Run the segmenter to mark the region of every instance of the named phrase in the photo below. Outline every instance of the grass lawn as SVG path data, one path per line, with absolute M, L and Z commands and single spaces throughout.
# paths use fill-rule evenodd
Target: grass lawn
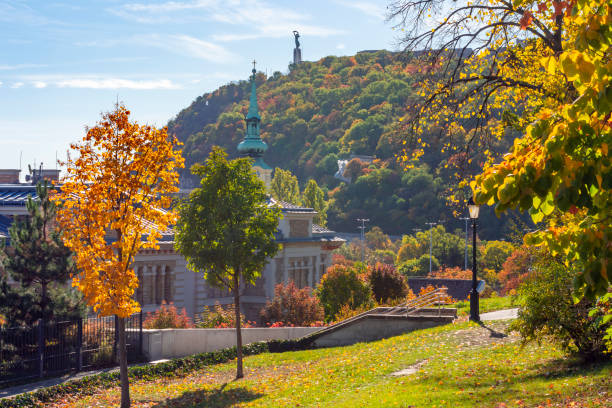
M 513 299 L 511 296 L 499 297 L 479 298 L 479 310 L 481 314 L 483 313 L 513 308 L 516 307 L 513 303 Z M 469 300 L 465 300 L 446 306 L 449 307 L 456 307 L 458 312 L 458 316 L 465 316 L 469 315 L 469 311 L 470 307 Z
M 466 322 L 411 333 L 385 340 L 344 347 L 251 356 L 245 359 L 245 378 L 234 382 L 235 363 L 222 364 L 192 373 L 188 377 L 132 382 L 131 395 L 134 407 L 428 407 L 521 407 L 525 406 L 612 407 L 612 363 L 602 363 L 585 367 L 575 367 L 563 360 L 561 352 L 551 344 L 533 345 L 521 348 L 514 333 L 504 337 L 505 322 L 490 322 L 486 328 Z M 117 406 L 119 401 L 119 387 L 102 390 L 91 396 L 75 396 L 47 405 L 51 407 L 104 407 Z M 395 377 L 392 373 L 409 368 L 407 375 Z

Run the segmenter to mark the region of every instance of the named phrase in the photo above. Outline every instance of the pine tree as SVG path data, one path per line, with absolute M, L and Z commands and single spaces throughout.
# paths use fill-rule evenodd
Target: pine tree
M 28 216 L 16 218 L 9 230 L 10 238 L 10 247 L 5 248 L 2 261 L 7 274 L 18 283 L 17 287 L 12 288 L 6 283 L 6 276 L 0 284 L 0 299 L 5 306 L 3 311 L 9 319 L 9 323 L 32 323 L 36 320 L 42 318 L 46 320 L 80 314 L 78 300 L 65 301 L 67 298 L 74 297 L 74 292 L 64 286 L 75 270 L 74 264 L 71 258 L 72 253 L 62 242 L 60 230 L 55 227 L 56 206 L 49 198 L 49 184 L 45 181 L 36 185 L 38 201 L 29 196 L 26 205 Z M 71 310 L 74 306 L 78 310 Z

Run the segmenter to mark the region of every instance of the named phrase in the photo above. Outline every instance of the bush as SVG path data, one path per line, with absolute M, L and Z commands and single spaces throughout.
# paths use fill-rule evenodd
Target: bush
M 151 312 L 147 313 L 147 317 L 143 323 L 143 327 L 147 329 L 185 328 L 192 328 L 193 326 L 191 319 L 187 316 L 185 308 L 183 308 L 180 314 L 171 301 L 168 305 L 163 300 L 161 307 L 156 311 L 152 313 Z
M 524 342 L 545 340 L 549 336 L 559 341 L 563 349 L 570 354 L 574 354 L 586 361 L 591 361 L 605 357 L 606 346 L 604 339 L 606 328 L 611 326 L 609 322 L 604 324 L 602 320 L 602 313 L 596 309 L 594 303 L 585 298 L 575 304 L 573 300 L 573 280 L 577 273 L 567 268 L 553 259 L 548 258 L 539 260 L 534 266 L 534 271 L 519 289 L 517 303 L 520 307 L 518 319 L 513 322 L 512 327 L 520 333 Z
M 397 272 L 393 265 L 377 263 L 376 265 L 369 267 L 367 278 L 373 293 L 374 299 L 379 303 L 383 303 L 392 300 L 406 297 L 408 288 L 405 280 L 403 276 Z
M 431 277 L 435 278 L 444 279 L 472 279 L 472 271 L 466 270 L 460 267 L 445 267 L 432 272 Z
M 367 306 L 372 304 L 371 290 L 368 284 L 360 279 L 357 268 L 341 265 L 332 265 L 323 276 L 320 283 L 315 292 L 324 308 L 325 316 L 326 321 L 330 321 L 340 310 L 342 306 L 347 305 L 352 309 L 356 309 L 362 306 Z
M 526 280 L 533 263 L 532 259 L 536 258 L 537 254 L 535 250 L 524 246 L 521 246 L 512 252 L 512 254 L 506 259 L 498 276 L 502 294 L 507 294 L 516 289 Z
M 196 325 L 197 328 L 236 328 L 235 315 L 235 307 L 234 303 L 226 305 L 226 307 L 221 306 L 219 302 L 216 302 L 213 308 L 205 306 L 202 314 L 201 315 L 201 319 Z M 250 321 L 246 321 L 244 314 L 241 313 L 241 327 L 246 328 L 252 327 L 256 324 Z
M 407 277 L 422 276 L 426 276 L 429 274 L 429 270 L 430 258 L 428 254 L 423 254 L 420 258 L 416 259 L 410 259 L 401 264 L 398 269 L 401 274 Z M 432 268 L 432 272 L 437 270 L 440 268 L 440 264 L 436 257 L 432 256 L 431 260 Z
M 279 284 L 275 287 L 275 296 L 273 300 L 268 302 L 261 312 L 262 322 L 267 325 L 271 325 L 280 323 L 284 326 L 310 326 L 322 321 L 324 317 L 324 312 L 318 298 L 311 295 L 309 288 L 298 289 L 292 280 L 287 285 Z

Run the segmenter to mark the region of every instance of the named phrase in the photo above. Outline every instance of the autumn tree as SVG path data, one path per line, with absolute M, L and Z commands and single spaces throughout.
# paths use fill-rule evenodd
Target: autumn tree
M 431 63 L 442 67 L 443 76 L 426 81 L 422 93 L 426 98 L 425 102 L 414 107 L 411 125 L 416 142 L 427 129 L 436 126 L 448 135 L 447 148 L 461 151 L 467 164 L 478 151 L 490 157 L 482 173 L 471 185 L 477 203 L 493 205 L 498 214 L 514 208 L 529 212 L 535 222 L 545 222 L 543 230 L 527 237 L 529 244 L 546 246 L 553 256 L 560 255 L 567 267 L 579 265 L 575 283 L 578 297 L 604 295 L 608 288 L 612 247 L 608 244 L 612 239 L 612 187 L 610 145 L 612 138 L 610 115 L 612 103 L 610 88 L 611 4 L 606 0 L 560 2 L 481 0 L 450 5 L 450 9 L 438 7 L 439 2 L 432 0 L 416 1 L 396 0 L 391 5 L 392 18 L 399 18 L 399 24 L 408 29 L 405 43 L 409 48 L 424 47 L 431 51 Z M 488 135 L 499 138 L 510 129 L 520 133 L 508 153 L 495 164 L 488 148 L 493 142 Z M 432 29 L 422 27 L 432 13 L 436 19 Z M 467 135 L 454 144 L 452 135 Z
M 275 234 L 281 214 L 280 208 L 268 204 L 265 186 L 252 169 L 250 158 L 244 158 L 228 161 L 226 153 L 220 147 L 215 147 L 204 164 L 192 166 L 192 172 L 201 178 L 200 187 L 193 190 L 188 199 L 179 205 L 180 218 L 176 231 L 176 248 L 187 260 L 189 269 L 201 272 L 209 285 L 229 290 L 233 294 L 236 316 L 237 378 L 243 378 L 242 346 L 240 310 L 241 285 L 254 284 L 268 261 L 278 250 L 278 245 L 275 240 Z
M 59 207 L 57 219 L 64 231 L 63 241 L 75 254 L 78 272 L 73 275 L 73 285 L 82 291 L 86 302 L 101 316 L 115 315 L 118 323 L 119 352 L 122 408 L 130 407 L 125 325 L 125 319 L 141 309 L 133 295 L 139 283 L 132 267 L 133 258 L 141 249 L 156 249 L 161 233 L 176 221 L 176 213 L 170 210 L 171 194 L 177 192 L 178 174 L 176 170 L 184 166 L 177 139 L 168 136 L 166 128 L 160 129 L 130 121 L 130 110 L 118 103 L 112 112 L 104 113 L 96 126 L 89 128 L 82 141 L 71 145 L 77 156 L 66 161 L 67 172 L 61 190 L 54 198 Z
M 313 222 L 320 225 L 325 226 L 327 222 L 327 204 L 325 200 L 325 194 L 314 179 L 310 179 L 305 188 L 302 197 L 302 201 L 304 206 L 314 209 L 317 213 L 314 218 Z
M 299 186 L 297 178 L 288 170 L 284 170 L 280 168 L 275 168 L 273 177 L 271 181 L 270 192 L 275 199 L 284 201 L 296 205 L 300 205 L 301 203 Z

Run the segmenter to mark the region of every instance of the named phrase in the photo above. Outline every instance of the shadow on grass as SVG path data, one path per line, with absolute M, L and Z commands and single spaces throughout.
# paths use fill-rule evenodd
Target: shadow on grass
M 503 338 L 508 337 L 508 335 L 504 333 L 496 331 L 496 330 L 488 326 L 481 321 L 479 321 L 478 324 L 482 327 L 486 329 L 490 332 L 490 337 L 495 338 Z
M 225 390 L 227 383 L 215 389 L 209 390 L 188 391 L 178 397 L 169 399 L 163 402 L 153 405 L 153 408 L 171 407 L 176 408 L 198 407 L 223 408 L 233 406 L 239 403 L 252 401 L 263 396 L 265 394 L 255 393 L 243 387 L 229 389 Z
M 600 373 L 604 370 L 612 370 L 612 360 L 594 361 L 586 361 L 575 356 L 570 356 L 568 357 L 554 359 L 537 365 L 537 372 L 526 377 L 527 378 L 542 378 L 559 379 L 569 377 L 596 375 Z

